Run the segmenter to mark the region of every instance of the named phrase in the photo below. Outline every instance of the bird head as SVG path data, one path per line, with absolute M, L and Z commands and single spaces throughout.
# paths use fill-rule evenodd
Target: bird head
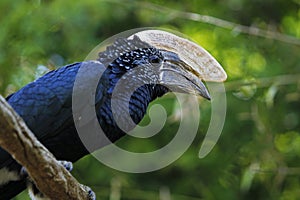
M 214 81 L 219 82 L 224 81 L 227 77 L 226 73 L 217 61 L 206 51 L 198 45 L 188 40 L 165 31 L 157 30 L 147 30 L 136 33 L 128 38 L 119 38 L 111 46 L 107 47 L 106 51 L 99 53 L 99 62 L 106 63 L 112 72 L 110 76 L 111 82 L 110 93 L 118 81 L 122 78 L 124 74 L 130 74 L 137 80 L 147 83 L 153 82 L 157 85 L 165 86 L 169 91 L 192 94 L 199 95 L 210 100 L 209 92 L 202 81 Z M 137 74 L 132 71 L 138 67 L 140 67 Z M 130 87 L 130 81 L 127 86 Z M 133 84 L 137 84 L 136 80 Z

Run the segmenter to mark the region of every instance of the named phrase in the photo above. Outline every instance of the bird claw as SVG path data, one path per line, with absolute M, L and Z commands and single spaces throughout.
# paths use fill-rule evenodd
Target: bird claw
M 71 172 L 73 168 L 73 166 L 72 162 L 66 161 L 58 161 L 67 171 Z
M 88 200 L 96 200 L 96 195 L 90 187 L 83 185 L 83 186 L 85 190 L 86 192 L 87 190 Z
M 96 194 L 90 189 L 88 192 L 88 196 L 89 200 L 96 200 Z
M 22 167 L 20 170 L 20 174 L 21 178 L 25 178 L 28 177 L 28 173 L 25 167 Z

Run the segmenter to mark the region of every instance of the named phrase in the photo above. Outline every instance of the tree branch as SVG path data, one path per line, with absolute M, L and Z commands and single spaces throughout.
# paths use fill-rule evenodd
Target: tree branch
M 77 182 L 75 178 L 64 168 L 44 146 L 40 143 L 29 129 L 21 118 L 6 101 L 0 94 L 0 146 L 12 155 L 15 160 L 23 166 L 25 167 L 29 175 L 41 192 L 51 199 L 66 199 L 70 200 L 81 199 L 88 199 L 88 194 L 86 190 L 86 187 Z

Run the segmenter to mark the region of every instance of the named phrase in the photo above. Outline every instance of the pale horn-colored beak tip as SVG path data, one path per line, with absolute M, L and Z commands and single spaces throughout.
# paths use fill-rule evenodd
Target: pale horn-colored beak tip
M 222 82 L 227 79 L 227 75 L 222 66 L 218 63 L 214 57 L 203 48 L 197 44 L 187 39 L 178 36 L 168 32 L 160 30 L 147 30 L 143 31 L 140 31 L 129 37 L 130 39 L 135 35 L 139 37 L 143 41 L 148 43 L 155 48 L 162 49 L 176 53 L 180 58 L 183 61 L 191 67 L 197 74 L 201 80 L 207 81 L 218 82 Z

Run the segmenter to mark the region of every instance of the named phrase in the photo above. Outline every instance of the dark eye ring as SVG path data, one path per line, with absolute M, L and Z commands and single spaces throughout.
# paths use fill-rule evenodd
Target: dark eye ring
M 160 63 L 161 59 L 157 56 L 151 56 L 149 60 L 150 60 L 151 63 L 156 63 L 154 64 Z

